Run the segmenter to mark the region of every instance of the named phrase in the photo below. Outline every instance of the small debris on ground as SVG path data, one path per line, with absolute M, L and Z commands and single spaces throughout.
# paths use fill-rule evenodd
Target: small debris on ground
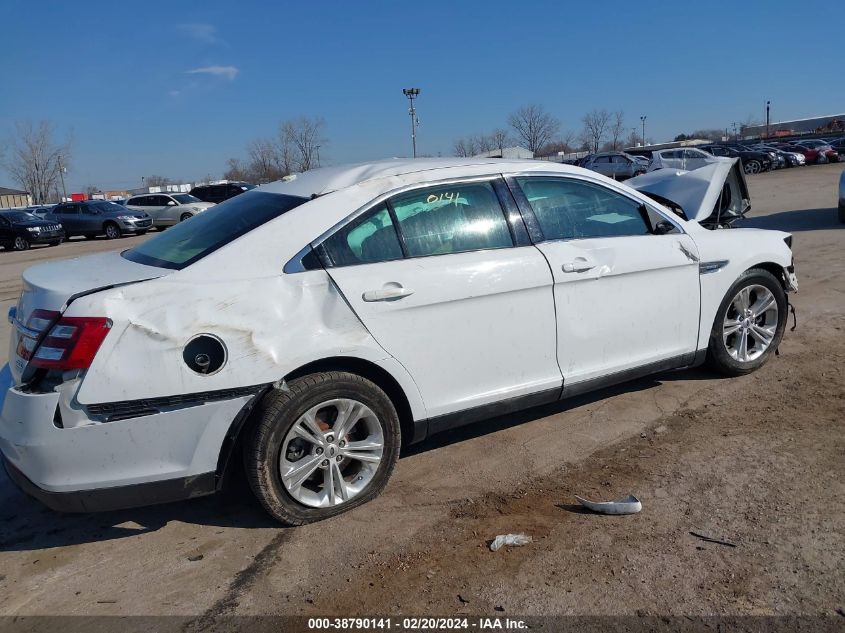
M 723 545 L 730 547 L 737 547 L 737 545 L 733 543 L 727 541 L 714 538 L 694 531 L 690 531 L 689 534 L 694 536 L 706 542 Z
M 464 604 L 468 604 L 470 601 L 462 596 L 461 594 L 457 594 L 457 597 L 460 602 Z
M 196 562 L 202 560 L 203 560 L 204 556 L 203 554 L 195 554 L 197 555 L 192 555 L 187 557 L 187 560 L 191 562 Z
M 490 550 L 496 552 L 503 546 L 522 546 L 532 542 L 532 537 L 524 534 L 505 534 L 505 535 L 497 535 L 490 545 Z
M 632 514 L 640 512 L 642 508 L 642 504 L 635 496 L 631 495 L 619 500 L 607 502 L 594 502 L 575 495 L 576 500 L 582 505 L 592 511 L 598 513 L 612 515 L 617 515 Z

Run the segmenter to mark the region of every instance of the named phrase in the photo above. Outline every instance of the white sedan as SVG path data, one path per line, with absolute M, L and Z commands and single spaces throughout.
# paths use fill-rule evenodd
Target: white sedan
M 316 170 L 246 192 L 132 249 L 32 267 L 24 272 L 24 291 L 10 318 L 14 325 L 9 364 L 0 375 L 0 449 L 11 478 L 28 493 L 59 510 L 82 511 L 163 502 L 215 492 L 229 468 L 243 465 L 252 489 L 269 513 L 284 524 L 301 524 L 332 516 L 370 500 L 384 488 L 403 446 L 456 426 L 558 400 L 651 373 L 708 363 L 717 371 L 734 376 L 754 371 L 770 358 L 781 342 L 795 278 L 788 233 L 747 229 L 719 230 L 748 209 L 747 188 L 735 159 L 693 172 L 666 170 L 630 180 L 638 190 L 583 169 L 543 162 L 467 158 L 398 160 Z

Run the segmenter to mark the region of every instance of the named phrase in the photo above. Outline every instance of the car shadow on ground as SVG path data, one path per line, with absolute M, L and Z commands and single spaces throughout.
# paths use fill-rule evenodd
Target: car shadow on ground
M 787 211 L 764 216 L 746 217 L 735 225 L 739 228 L 756 228 L 794 232 L 837 229 L 845 229 L 845 224 L 839 222 L 836 207 Z
M 171 522 L 223 528 L 281 528 L 265 512 L 253 496 L 242 471 L 235 471 L 220 494 L 168 504 L 109 512 L 85 514 L 65 514 L 54 512 L 17 489 L 5 473 L 4 469 L 0 469 L 0 552 L 37 551 L 49 548 L 122 539 L 160 530 Z M 554 403 L 492 418 L 442 433 L 404 449 L 400 458 L 423 453 L 516 426 L 621 394 L 651 389 L 666 381 L 719 379 L 718 375 L 703 368 L 665 372 Z
M 64 514 L 53 511 L 16 489 L 0 467 L 0 552 L 23 551 L 35 551 L 50 548 L 120 539 L 157 531 L 172 522 L 226 528 L 281 528 L 264 511 L 248 490 L 247 482 L 237 477 L 221 493 L 196 499 L 162 505 L 108 512 L 85 514 Z

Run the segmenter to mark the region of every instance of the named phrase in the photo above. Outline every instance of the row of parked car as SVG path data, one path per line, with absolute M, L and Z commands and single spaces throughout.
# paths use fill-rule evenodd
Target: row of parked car
M 73 201 L 52 205 L 39 205 L 16 210 L 0 211 L 0 246 L 8 250 L 25 250 L 36 244 L 59 245 L 62 241 L 78 235 L 90 239 L 103 235 L 108 239 L 116 239 L 125 235 L 142 235 L 152 228 L 162 230 L 188 219 L 214 205 L 255 187 L 248 183 L 225 183 L 195 187 L 190 193 L 150 193 L 137 195 L 121 202 L 98 200 Z
M 696 169 L 714 161 L 715 157 L 740 158 L 745 174 L 754 174 L 769 170 L 845 160 L 845 139 L 829 141 L 824 138 L 800 141 L 782 142 L 775 141 L 750 145 L 734 144 L 715 144 L 657 150 L 635 154 L 620 152 L 607 152 L 589 155 L 576 161 L 576 165 L 595 171 L 617 180 L 624 180 L 655 169 L 670 168 L 689 170 Z

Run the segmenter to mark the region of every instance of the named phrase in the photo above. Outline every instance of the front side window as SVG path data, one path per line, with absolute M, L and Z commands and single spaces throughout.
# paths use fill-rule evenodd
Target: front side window
M 253 192 L 235 197 L 196 216 L 189 222 L 180 223 L 142 244 L 123 252 L 122 256 L 128 260 L 143 264 L 180 270 L 271 220 L 307 202 L 309 198 L 260 192 Z
M 513 243 L 500 203 L 491 183 L 479 182 L 439 186 L 420 189 L 396 196 L 391 201 L 409 257 L 448 254 L 475 250 L 511 247 Z
M 386 206 L 380 205 L 344 227 L 323 242 L 323 247 L 333 266 L 345 266 L 380 262 L 401 259 L 403 255 L 396 229 Z
M 561 178 L 519 178 L 517 180 L 533 210 L 544 236 L 544 240 L 575 239 L 643 235 L 651 233 L 644 206 L 633 200 L 599 185 L 577 180 Z

